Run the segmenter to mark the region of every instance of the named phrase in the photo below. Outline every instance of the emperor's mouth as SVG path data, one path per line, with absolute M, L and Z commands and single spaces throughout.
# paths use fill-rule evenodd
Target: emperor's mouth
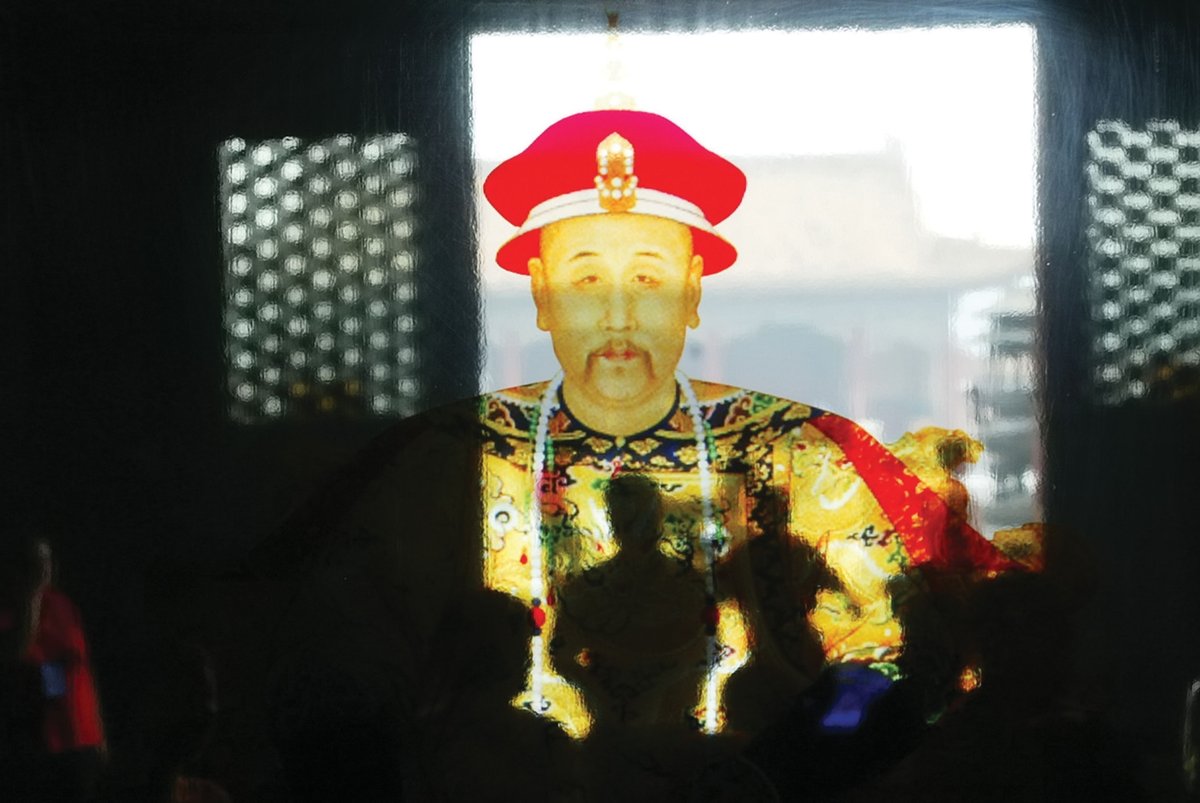
M 610 344 L 596 352 L 596 356 L 603 359 L 613 361 L 627 361 L 635 359 L 641 355 L 640 350 L 628 345 L 618 344 Z

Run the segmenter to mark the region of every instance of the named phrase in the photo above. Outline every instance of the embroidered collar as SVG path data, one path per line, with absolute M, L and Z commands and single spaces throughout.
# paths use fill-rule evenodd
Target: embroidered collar
M 557 393 L 557 409 L 549 424 L 549 434 L 560 440 L 595 438 L 618 445 L 647 438 L 654 438 L 665 432 L 692 436 L 692 422 L 690 417 L 681 410 L 682 392 L 678 382 L 676 382 L 674 399 L 671 408 L 658 422 L 640 431 L 623 436 L 616 436 L 589 427 L 581 421 L 569 410 L 560 384 Z

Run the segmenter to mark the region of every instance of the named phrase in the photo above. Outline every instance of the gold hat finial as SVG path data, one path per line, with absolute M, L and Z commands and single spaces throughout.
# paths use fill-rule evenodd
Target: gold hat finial
M 596 150 L 597 174 L 594 179 L 601 207 L 608 212 L 626 212 L 632 209 L 637 203 L 636 191 L 638 179 L 634 171 L 634 149 L 632 143 L 614 131 L 600 142 Z

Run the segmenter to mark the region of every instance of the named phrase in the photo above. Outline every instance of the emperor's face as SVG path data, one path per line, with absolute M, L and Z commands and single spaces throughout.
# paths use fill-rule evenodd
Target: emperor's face
M 542 228 L 540 258 L 530 259 L 529 266 L 539 328 L 550 333 L 566 386 L 611 409 L 632 408 L 662 396 L 668 385 L 673 389 L 674 372 L 683 351 L 686 329 L 699 325 L 700 278 L 703 271 L 703 259 L 692 252 L 692 234 L 685 225 L 661 218 L 627 213 L 610 213 L 562 220 Z

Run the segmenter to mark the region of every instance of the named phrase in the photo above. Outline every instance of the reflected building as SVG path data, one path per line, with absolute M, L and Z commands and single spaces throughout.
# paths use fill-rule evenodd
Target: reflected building
M 986 448 L 981 466 L 991 487 L 986 493 L 976 495 L 976 516 L 987 531 L 1037 520 L 1039 514 L 1036 495 L 1041 456 L 1039 429 L 1034 396 L 1036 321 L 1032 288 L 1018 285 L 1007 289 L 987 315 L 987 354 L 985 370 L 969 391 L 979 438 Z

